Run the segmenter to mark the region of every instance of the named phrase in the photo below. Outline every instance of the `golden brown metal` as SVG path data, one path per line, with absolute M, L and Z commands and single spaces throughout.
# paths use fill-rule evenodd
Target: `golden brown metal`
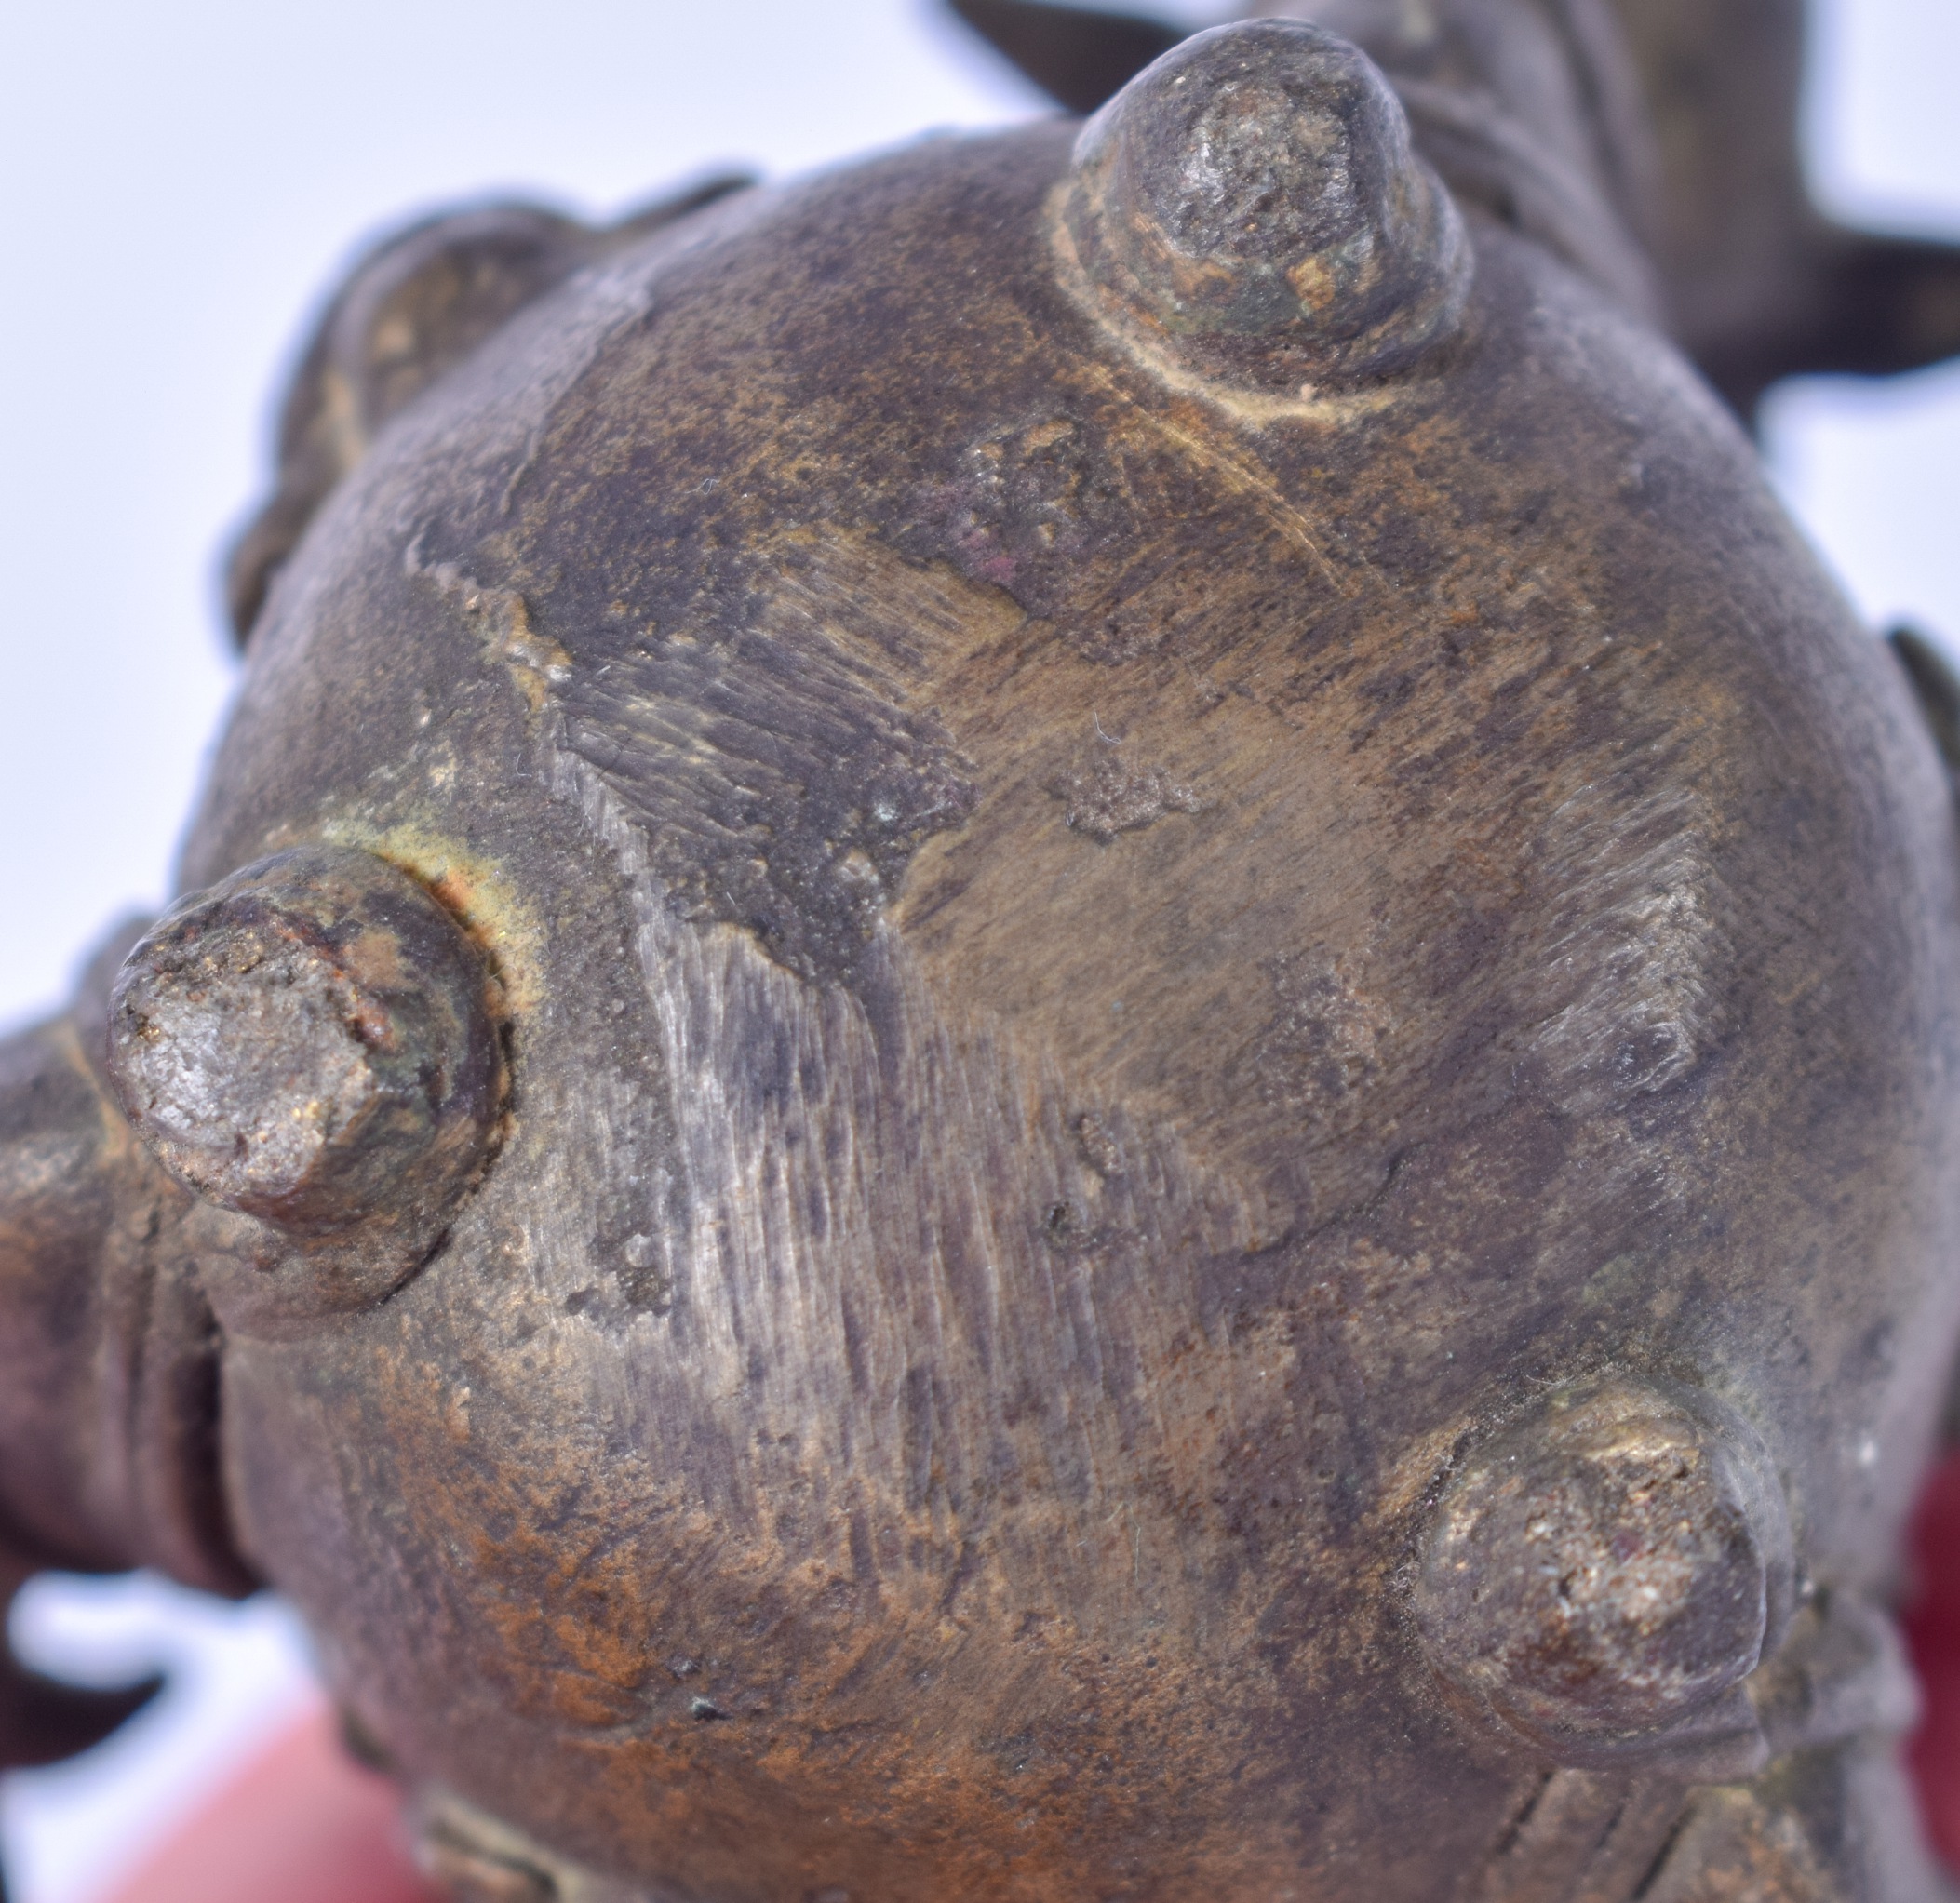
M 113 946 L 73 1016 L 0 1052 L 0 1516 L 19 1563 L 154 1563 L 219 1588 L 270 1580 L 302 1606 L 355 1735 L 405 1781 L 428 1866 L 463 1896 L 662 1903 L 1832 1899 L 1902 1903 L 1936 1893 L 1894 1753 L 1913 1696 L 1888 1620 L 1900 1526 L 1933 1437 L 1960 1318 L 1960 883 L 1951 786 L 1913 684 L 1952 728 L 1952 684 L 1860 632 L 1768 493 L 1738 426 L 1656 326 L 1706 286 L 1670 240 L 1645 250 L 1638 158 L 1643 131 L 1710 130 L 1614 43 L 1602 7 L 1466 0 L 1228 27 L 1175 47 L 1090 121 L 948 141 L 584 235 L 514 209 L 423 228 L 358 272 L 305 360 L 276 497 L 238 557 L 248 677 L 185 856 L 193 897 L 138 950 L 107 1019 Z M 1738 398 L 1774 364 L 1704 315 L 1684 326 Z

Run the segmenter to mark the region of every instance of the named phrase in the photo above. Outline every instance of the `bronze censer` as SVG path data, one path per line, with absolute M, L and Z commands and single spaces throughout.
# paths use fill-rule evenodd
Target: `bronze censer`
M 1938 1894 L 1895 1751 L 1914 1698 L 1888 1615 L 1901 1521 L 1933 1443 L 1960 1320 L 1960 849 L 1945 762 L 1960 700 L 1927 652 L 1867 637 L 1767 493 L 1735 414 L 1794 369 L 1893 370 L 1960 349 L 1954 255 L 1827 225 L 1797 182 L 1795 0 L 1325 0 L 1198 34 L 1003 0 L 966 13 L 1086 120 L 933 141 L 785 187 L 711 186 L 603 231 L 517 205 L 436 219 L 375 251 L 328 311 L 288 401 L 277 487 L 231 569 L 247 675 L 164 918 L 105 946 L 69 1013 L 0 1049 L 0 1514 L 9 1571 L 151 1565 L 219 1592 L 275 1584 L 302 1607 L 354 1739 L 403 1781 L 425 1866 L 463 1898 L 574 1903 L 1900 1903 Z M 0 1709 L 8 1762 L 76 1749 L 127 1707 L 14 1674 Z

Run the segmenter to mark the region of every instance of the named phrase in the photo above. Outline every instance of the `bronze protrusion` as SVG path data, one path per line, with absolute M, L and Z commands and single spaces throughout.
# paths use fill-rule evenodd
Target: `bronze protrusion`
M 1635 1760 L 1696 1777 L 1752 1776 L 1767 1752 L 1741 1683 L 1779 1642 L 1792 1611 L 1793 1561 L 1787 1509 L 1760 1442 L 1743 1419 L 1708 1393 L 1609 1380 L 1560 1390 L 1477 1448 L 1449 1483 L 1432 1521 L 1416 1588 L 1416 1617 L 1432 1668 L 1564 1763 L 1590 1766 Z
M 1262 20 L 1201 33 L 1152 63 L 1088 122 L 1078 143 L 1063 218 L 1076 261 L 1112 317 L 1199 374 L 1274 392 L 1345 384 L 1400 372 L 1456 328 L 1472 269 L 1466 232 L 1446 190 L 1411 148 L 1404 110 L 1375 64 L 1344 39 L 1303 21 Z
M 484 959 L 455 919 L 413 879 L 376 856 L 347 849 L 307 847 L 275 855 L 181 903 L 139 943 L 126 964 L 110 1003 L 110 1072 L 124 1108 L 145 1143 L 171 1173 L 204 1198 L 299 1238 L 329 1237 L 368 1223 L 426 1239 L 482 1162 L 500 1115 L 502 1062 Z

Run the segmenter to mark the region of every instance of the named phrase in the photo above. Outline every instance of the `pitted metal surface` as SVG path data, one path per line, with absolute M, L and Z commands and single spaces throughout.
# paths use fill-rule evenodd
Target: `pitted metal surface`
M 802 182 L 698 192 L 603 233 L 519 207 L 425 223 L 359 266 L 302 363 L 273 498 L 233 570 L 247 677 L 185 852 L 187 897 L 99 972 L 73 1015 L 0 1052 L 0 1527 L 12 1566 L 152 1562 L 221 1589 L 270 1580 L 300 1604 L 353 1732 L 408 1790 L 424 1868 L 462 1897 L 598 1903 L 1400 1899 L 1905 1903 L 1937 1894 L 1895 1752 L 1913 1703 L 1889 1619 L 1900 1529 L 1934 1438 L 1960 1320 L 1960 891 L 1944 676 L 1859 630 L 1764 485 L 1733 406 L 1793 368 L 1893 369 L 1960 347 L 1953 256 L 1827 228 L 1795 188 L 1792 11 L 1505 0 L 1302 7 L 1199 35 L 1004 0 L 961 8 L 1090 120 L 919 145 Z M 10 1758 L 77 1741 L 115 1711 L 0 1704 Z

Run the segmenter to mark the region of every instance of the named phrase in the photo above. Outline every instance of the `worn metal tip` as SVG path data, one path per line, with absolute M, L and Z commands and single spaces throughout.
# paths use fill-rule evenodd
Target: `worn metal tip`
M 1379 71 L 1353 46 L 1319 27 L 1293 20 L 1259 20 L 1215 29 L 1189 38 L 1137 75 L 1087 124 L 1079 141 L 1063 218 L 1076 260 L 1115 316 L 1139 328 L 1203 375 L 1275 389 L 1382 377 L 1404 369 L 1457 328 L 1466 299 L 1471 261 L 1461 221 L 1445 189 L 1412 150 L 1403 109 Z
M 411 878 L 370 853 L 315 846 L 277 854 L 178 905 L 131 951 L 110 1001 L 109 1068 L 132 1126 L 168 1170 L 207 1199 L 301 1237 L 336 1234 L 355 1225 L 426 1231 L 480 1163 L 502 1101 L 501 1054 L 483 958 L 454 918 Z
M 1765 1751 L 1759 1725 L 1739 1686 L 1780 1640 L 1792 1602 L 1793 1561 L 1787 1509 L 1762 1443 L 1736 1412 L 1708 1393 L 1610 1379 L 1558 1391 L 1470 1454 L 1438 1503 L 1415 1594 L 1424 1648 L 1437 1672 L 1567 1764 L 1640 1762 L 1692 1777 L 1752 1775 Z

